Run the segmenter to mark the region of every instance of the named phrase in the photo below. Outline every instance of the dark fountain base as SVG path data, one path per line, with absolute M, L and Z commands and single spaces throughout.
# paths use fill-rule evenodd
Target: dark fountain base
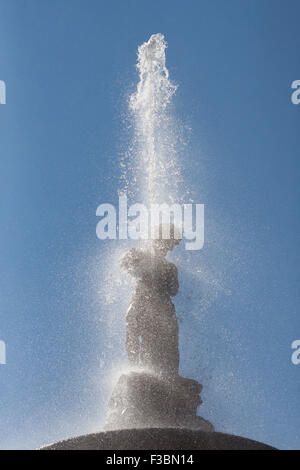
M 176 429 L 168 428 L 164 429 L 150 428 L 145 429 L 131 429 L 105 432 L 77 437 L 56 443 L 43 448 L 42 450 L 137 450 L 239 450 L 273 450 L 273 448 L 264 444 L 248 439 L 232 435 L 214 432 L 208 432 L 186 429 Z
M 121 376 L 114 390 L 108 406 L 108 411 L 105 426 L 105 432 L 76 437 L 46 446 L 41 450 L 202 450 L 271 450 L 272 448 L 262 443 L 236 436 L 215 432 L 211 423 L 196 415 L 197 408 L 202 402 L 200 395 L 202 387 L 198 382 L 177 376 L 165 379 L 147 372 L 131 372 Z

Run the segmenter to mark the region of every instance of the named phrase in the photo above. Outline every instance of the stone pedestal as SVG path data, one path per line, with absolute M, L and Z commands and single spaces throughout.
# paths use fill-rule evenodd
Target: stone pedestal
M 203 386 L 194 380 L 176 376 L 164 378 L 154 374 L 143 372 L 132 372 L 121 376 L 115 387 L 108 405 L 106 421 L 104 428 L 106 431 L 110 430 L 138 428 L 183 428 L 196 429 L 208 432 L 214 431 L 212 424 L 197 415 L 197 408 L 202 402 L 200 395 Z

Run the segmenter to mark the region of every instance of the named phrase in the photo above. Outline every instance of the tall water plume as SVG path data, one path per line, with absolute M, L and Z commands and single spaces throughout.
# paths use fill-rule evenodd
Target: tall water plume
M 166 66 L 166 57 L 165 53 L 167 44 L 162 34 L 155 34 L 150 37 L 149 41 L 142 44 L 138 49 L 138 55 L 137 68 L 139 72 L 139 81 L 136 92 L 130 96 L 129 107 L 133 114 L 134 128 L 134 150 L 131 156 L 131 162 L 137 183 L 138 191 L 143 203 L 151 204 L 152 203 L 173 202 L 177 197 L 180 174 L 177 158 L 177 149 L 178 133 L 170 108 L 171 100 L 176 91 L 177 87 L 170 79 L 168 70 Z M 129 191 L 133 189 L 129 185 Z

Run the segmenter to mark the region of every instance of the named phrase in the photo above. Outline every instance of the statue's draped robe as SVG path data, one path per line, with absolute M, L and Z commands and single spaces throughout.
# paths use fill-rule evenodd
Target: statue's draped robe
M 141 250 L 130 250 L 123 259 L 122 264 L 136 280 L 135 290 L 126 317 L 126 348 L 130 362 L 134 365 L 139 365 L 159 373 L 170 374 L 178 374 L 179 362 L 178 335 L 178 326 L 174 304 L 169 297 L 176 295 L 178 288 L 178 274 L 176 266 L 168 261 L 161 255 L 152 256 L 148 253 Z

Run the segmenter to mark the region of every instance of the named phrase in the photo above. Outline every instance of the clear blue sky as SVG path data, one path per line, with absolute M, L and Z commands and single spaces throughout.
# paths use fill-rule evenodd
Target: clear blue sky
M 300 338 L 299 303 L 299 138 L 300 106 L 291 104 L 291 83 L 300 77 L 299 1 L 215 0 L 160 1 L 0 0 L 0 77 L 7 85 L 7 105 L 0 105 L 1 263 L 0 338 L 7 343 L 7 365 L 0 365 L 0 448 L 34 448 L 55 440 L 100 429 L 115 370 L 120 361 L 124 363 L 124 316 L 128 293 L 120 301 L 105 307 L 101 296 L 106 287 L 105 273 L 108 256 L 120 248 L 115 242 L 101 242 L 95 237 L 96 207 L 102 202 L 116 202 L 120 175 L 117 159 L 128 147 L 123 118 L 127 96 L 138 79 L 134 68 L 137 47 L 154 33 L 163 32 L 168 43 L 167 62 L 171 77 L 180 85 L 174 102 L 178 118 L 193 129 L 188 147 L 182 157 L 186 185 L 196 188 L 197 202 L 206 204 L 206 243 L 202 252 L 189 255 L 191 269 L 185 268 L 185 252 L 179 252 L 181 291 L 175 302 L 181 322 L 182 374 L 196 378 L 204 384 L 204 403 L 199 412 L 213 422 L 218 430 L 243 435 L 283 448 L 300 448 L 299 366 L 291 364 L 291 341 Z

